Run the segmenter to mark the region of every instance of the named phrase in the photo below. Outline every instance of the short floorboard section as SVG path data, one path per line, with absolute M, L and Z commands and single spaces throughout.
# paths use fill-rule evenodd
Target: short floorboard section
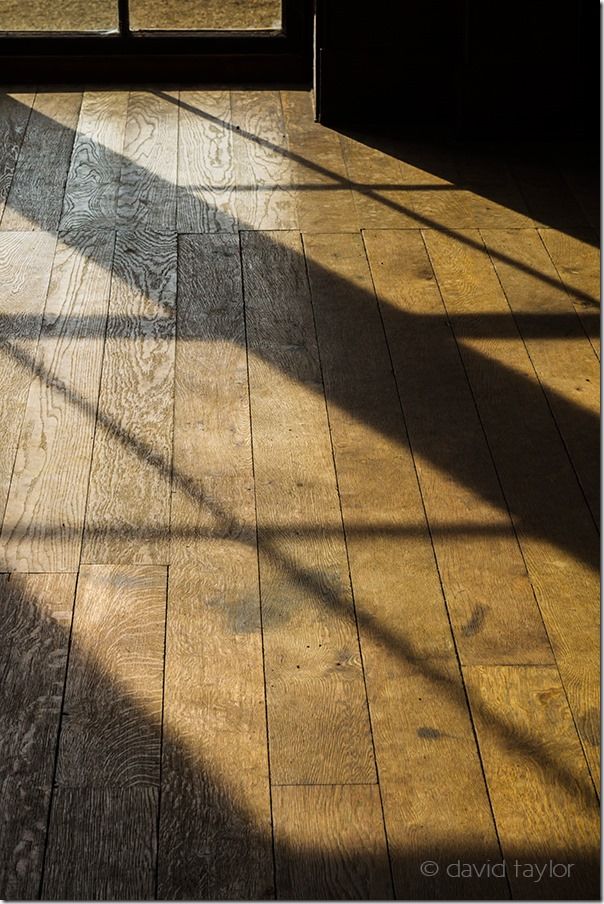
M 65 678 L 76 578 L 75 574 L 49 575 L 5 575 L 0 575 L 0 632 L 3 642 L 0 652 L 0 672 L 3 677 L 0 692 L 0 718 L 3 726 L 0 744 L 0 894 L 1 899 L 31 900 L 39 896 L 50 795 L 53 780 L 62 696 Z
M 323 786 L 284 786 L 273 789 L 273 803 L 277 888 L 277 898 L 287 900 L 386 900 L 392 898 L 392 888 L 378 786 L 366 785 L 327 785 Z
M 80 573 L 62 719 L 55 788 L 53 794 L 43 897 L 56 899 L 123 898 L 143 900 L 153 896 L 158 805 L 166 595 L 166 568 L 141 566 L 84 566 Z M 67 847 L 73 856 L 65 858 Z

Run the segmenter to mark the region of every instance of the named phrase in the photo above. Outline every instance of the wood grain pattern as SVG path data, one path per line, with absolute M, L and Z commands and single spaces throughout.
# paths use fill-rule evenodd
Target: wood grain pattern
M 67 899 L 96 897 L 145 899 L 153 896 L 155 871 L 166 602 L 166 568 L 138 566 L 82 566 L 79 575 L 72 640 L 61 724 L 55 791 L 52 804 L 43 898 Z M 72 854 L 66 863 L 66 844 Z
M 43 900 L 150 900 L 154 898 L 158 793 L 157 788 L 136 786 L 123 788 L 57 788 L 54 794 L 42 895 Z
M 33 369 L 56 242 L 48 233 L 5 233 L 0 236 L 0 416 L 3 427 L 3 441 L 0 445 L 0 503 L 2 514 L 5 507 L 30 384 L 33 377 Z
M 471 706 L 480 699 L 481 711 L 475 715 L 479 742 L 503 851 L 507 862 L 536 863 L 542 868 L 550 863 L 574 864 L 571 872 L 562 879 L 546 869 L 540 881 L 511 869 L 508 873 L 514 896 L 526 899 L 591 899 L 599 895 L 599 826 L 597 801 L 557 670 L 553 668 L 473 667 L 466 670 Z M 508 737 L 515 737 L 522 742 L 511 746 Z
M 172 101 L 178 95 L 164 97 L 154 92 L 134 91 L 129 97 L 118 200 L 118 214 L 117 221 L 119 229 L 131 229 L 143 227 L 169 231 L 175 229 L 176 217 L 178 114 L 178 105 Z
M 67 677 L 56 783 L 71 788 L 154 786 L 158 784 L 163 671 L 166 594 L 166 568 L 157 566 L 121 566 L 85 565 L 80 569 L 72 639 L 72 650 Z
M 182 233 L 232 232 L 237 229 L 230 95 L 229 91 L 181 91 L 179 112 L 177 230 Z
M 384 321 L 396 377 L 452 624 L 462 662 L 552 662 L 552 653 L 501 491 L 466 377 L 420 234 L 408 231 L 368 231 L 364 237 Z
M 338 134 L 314 122 L 311 95 L 305 91 L 280 91 L 290 150 L 293 157 L 296 201 L 299 227 L 304 232 L 355 231 L 358 227 L 358 219 L 343 157 L 341 145 Z
M 184 236 L 180 237 L 174 440 L 174 475 L 171 526 L 171 558 L 167 639 L 159 874 L 160 898 L 261 898 L 272 895 L 273 877 L 265 705 L 246 354 L 239 242 L 236 236 Z
M 0 227 L 4 231 L 30 230 L 52 231 L 57 229 L 61 215 L 66 178 L 68 173 L 82 97 L 79 92 L 67 93 L 37 93 L 27 127 Z
M 538 234 L 533 230 L 489 230 L 484 236 L 486 247 L 495 254 L 493 261 L 509 304 L 516 318 L 532 362 L 548 400 L 589 505 L 595 521 L 599 522 L 600 497 L 599 478 L 600 463 L 599 446 L 599 363 L 559 281 L 555 270 Z M 547 275 L 551 281 L 547 284 L 527 271 L 536 271 Z M 503 261 L 499 255 L 511 256 L 522 268 Z M 555 318 L 563 319 L 558 327 Z
M 3 899 L 32 899 L 38 896 L 45 840 L 48 809 L 52 784 L 76 579 L 76 575 L 0 575 L 0 634 L 3 640 L 0 650 L 0 668 L 3 678 L 0 694 L 0 707 L 3 729 L 0 741 L 0 890 Z
M 256 559 L 254 549 L 237 552 L 225 542 L 212 544 L 213 553 L 202 566 L 174 566 L 170 568 L 163 755 L 158 896 L 166 899 L 266 898 L 273 894 L 272 844 L 264 689 Z
M 560 230 L 542 229 L 539 234 L 550 256 L 560 278 L 584 327 L 594 351 L 600 358 L 600 267 L 599 250 L 592 237 L 588 235 L 583 238 L 568 235 Z
M 5 205 L 10 189 L 23 139 L 35 97 L 34 93 L 16 93 L 12 92 L 0 95 L 0 223 L 3 215 Z
M 116 219 L 117 196 L 121 169 L 123 162 L 122 153 L 128 103 L 128 92 L 88 91 L 84 93 L 66 186 L 60 227 L 63 231 L 88 226 L 114 228 Z
M 51 572 L 78 571 L 101 372 L 114 238 L 113 234 L 81 231 L 63 237 L 56 251 L 43 325 L 19 441 L 0 542 L 0 566 L 10 570 Z
M 94 563 L 128 563 L 167 564 L 168 560 L 174 365 L 176 272 L 176 235 L 141 229 L 133 233 L 119 233 L 116 239 L 108 325 L 84 536 L 83 561 Z
M 288 142 L 279 92 L 275 91 L 232 91 L 231 96 L 232 123 L 235 129 L 233 136 L 233 148 L 237 190 L 236 203 L 240 228 L 261 230 L 282 229 L 295 229 L 297 225 L 296 198 L 292 186 L 295 176 L 295 168 L 289 154 Z
M 244 281 L 250 364 L 250 381 L 256 489 L 272 779 L 275 784 L 376 781 L 365 694 L 320 369 L 301 244 L 298 235 L 244 233 L 243 238 Z
M 344 899 L 387 900 L 393 897 L 378 789 L 374 786 L 331 785 L 320 787 L 278 787 L 273 794 L 278 897 L 287 900 L 340 900 Z
M 364 663 L 379 777 L 397 898 L 440 898 L 453 893 L 449 877 L 423 877 L 419 865 L 426 859 L 473 856 L 479 859 L 498 858 L 497 841 L 472 730 L 431 542 L 382 327 L 360 236 L 332 235 L 304 237 L 318 337 Z M 474 878 L 469 881 L 462 879 L 452 887 L 460 897 L 505 897 L 505 883 Z M 462 779 L 451 784 L 451 772 Z

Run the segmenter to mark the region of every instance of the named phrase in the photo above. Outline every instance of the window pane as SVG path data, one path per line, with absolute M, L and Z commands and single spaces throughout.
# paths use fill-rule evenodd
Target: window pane
M 89 32 L 102 33 L 118 31 L 118 21 L 117 0 L 0 0 L 0 32 Z
M 133 30 L 256 30 L 279 30 L 282 24 L 281 7 L 281 0 L 162 0 L 130 0 L 130 25 Z

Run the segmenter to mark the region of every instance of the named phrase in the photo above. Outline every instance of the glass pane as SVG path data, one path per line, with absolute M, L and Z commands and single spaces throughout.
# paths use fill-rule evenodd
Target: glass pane
M 211 30 L 226 31 L 281 30 L 282 21 L 281 0 L 162 0 L 130 0 L 130 26 L 132 30 Z
M 0 32 L 79 32 L 112 33 L 118 31 L 118 15 L 117 0 L 0 0 Z

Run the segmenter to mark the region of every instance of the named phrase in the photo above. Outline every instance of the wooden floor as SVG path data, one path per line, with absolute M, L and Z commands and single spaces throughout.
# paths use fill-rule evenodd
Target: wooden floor
M 597 204 L 586 169 L 539 152 L 490 152 L 340 134 L 313 123 L 310 96 L 305 92 L 152 91 L 12 94 L 0 98 L 0 492 L 2 501 L 0 647 L 2 686 L 0 897 L 4 899 L 591 898 L 598 897 L 598 392 L 599 388 Z

